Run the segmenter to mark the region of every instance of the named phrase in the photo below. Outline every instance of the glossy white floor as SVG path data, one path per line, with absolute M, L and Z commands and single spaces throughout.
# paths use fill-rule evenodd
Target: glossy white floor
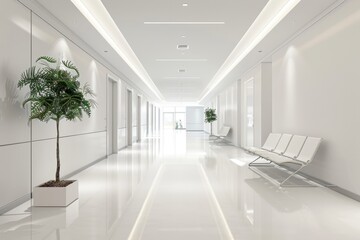
M 360 203 L 322 187 L 278 189 L 249 170 L 247 164 L 254 157 L 244 153 L 241 149 L 229 146 L 210 144 L 203 133 L 187 133 L 183 131 L 163 133 L 161 138 L 150 138 L 141 143 L 120 152 L 97 164 L 74 177 L 80 181 L 80 199 L 67 208 L 35 208 L 28 202 L 0 217 L 0 239 L 32 240 L 45 239 L 49 240 L 76 239 L 84 240 L 97 239 L 144 239 L 165 240 L 179 239 L 184 240 L 238 239 L 251 240 L 314 239 L 318 240 L 343 239 L 360 239 Z

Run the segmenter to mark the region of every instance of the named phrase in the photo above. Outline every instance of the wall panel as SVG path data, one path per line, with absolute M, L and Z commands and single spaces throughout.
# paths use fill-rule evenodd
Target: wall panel
M 126 128 L 119 128 L 118 131 L 118 148 L 119 150 L 122 149 L 127 146 L 126 137 Z
M 30 67 L 30 29 L 31 25 L 30 20 L 30 11 L 16 1 L 6 0 L 1 4 L 6 4 L 6 7 L 0 7 L 0 28 L 1 30 L 0 45 L 1 50 L 0 61 L 0 145 L 30 141 L 30 129 L 27 118 L 27 113 L 22 107 L 22 102 L 29 89 L 24 89 L 20 91 L 17 87 L 18 82 L 23 71 Z
M 359 106 L 360 98 L 359 44 L 360 40 L 360 1 L 345 1 L 344 3 L 276 53 L 273 58 L 273 131 L 321 137 L 324 139 L 312 164 L 305 170 L 307 174 L 339 186 L 360 195 L 359 176 L 360 163 L 357 159 L 359 155 L 360 131 L 360 110 Z
M 73 172 L 97 160 L 104 158 L 106 155 L 106 132 L 99 132 L 101 133 L 88 134 L 61 138 L 60 143 L 61 171 L 61 176 L 64 176 Z M 38 141 L 33 143 L 32 158 L 33 156 L 33 186 L 36 186 L 48 180 L 54 179 L 56 166 L 56 140 L 54 139 Z
M 0 208 L 5 205 L 9 203 L 30 193 L 30 163 L 31 165 L 30 156 L 30 143 L 23 144 L 19 144 L 7 146 L 0 147 L 0 157 L 1 155 L 0 164 L 0 192 L 1 190 L 0 199 Z
M 46 55 L 61 59 L 71 60 L 78 68 L 80 72 L 80 81 L 83 85 L 87 81 L 96 94 L 97 107 L 93 109 L 91 118 L 84 116 L 82 121 L 75 121 L 71 122 L 67 121 L 61 121 L 61 136 L 103 131 L 106 129 L 106 74 L 108 70 L 98 63 L 78 47 L 71 42 L 37 16 L 33 14 L 33 54 L 33 62 L 40 56 Z M 54 138 L 56 133 L 55 122 L 44 123 L 37 121 L 33 121 L 33 138 L 34 140 Z

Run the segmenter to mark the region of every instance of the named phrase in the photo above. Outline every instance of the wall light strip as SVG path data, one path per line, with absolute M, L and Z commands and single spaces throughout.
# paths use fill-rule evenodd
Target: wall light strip
M 204 90 L 199 102 L 203 101 L 206 96 L 236 67 L 255 47 L 259 43 L 263 40 L 278 23 L 286 17 L 288 13 L 292 11 L 299 3 L 302 0 L 270 0 L 258 16 L 242 38 L 237 45 L 230 54 L 208 85 Z
M 156 61 L 161 62 L 205 62 L 209 60 L 207 59 L 156 59 Z
M 145 84 L 155 95 L 159 100 L 163 99 L 160 92 L 141 63 L 114 21 L 101 1 L 70 0 L 75 6 L 84 16 L 101 35 L 128 65 L 139 77 Z
M 144 24 L 149 25 L 222 25 L 226 23 L 224 22 L 192 22 L 164 22 L 156 22 L 146 21 L 148 22 L 144 22 Z

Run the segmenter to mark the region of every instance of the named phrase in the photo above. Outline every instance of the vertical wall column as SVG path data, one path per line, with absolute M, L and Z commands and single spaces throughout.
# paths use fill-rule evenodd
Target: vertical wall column
M 272 130 L 272 63 L 262 63 L 257 66 L 242 76 L 240 83 L 238 81 L 238 89 L 240 93 L 238 101 L 238 107 L 240 114 L 238 117 L 238 125 L 240 121 L 240 146 L 245 147 L 247 135 L 246 127 L 246 99 L 245 101 L 246 94 L 246 90 L 245 85 L 248 80 L 253 79 L 253 95 L 254 93 L 253 102 L 253 140 L 254 146 L 260 147 L 264 142 L 269 134 Z
M 149 106 L 149 123 L 148 121 L 149 129 L 149 135 L 152 135 L 153 131 L 153 104 L 150 103 Z
M 156 128 L 156 108 L 157 110 L 156 106 L 153 106 L 153 135 L 155 133 L 157 129 Z

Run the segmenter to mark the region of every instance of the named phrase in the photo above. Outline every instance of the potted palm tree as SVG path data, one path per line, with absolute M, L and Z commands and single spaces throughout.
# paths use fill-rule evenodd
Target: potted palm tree
M 29 120 L 37 119 L 44 122 L 55 121 L 56 125 L 56 171 L 54 179 L 34 188 L 33 192 L 34 206 L 67 206 L 78 198 L 78 182 L 73 180 L 60 180 L 60 148 L 59 143 L 60 121 L 64 119 L 69 120 L 81 119 L 84 113 L 89 116 L 91 115 L 91 110 L 95 105 L 95 101 L 93 100 L 94 94 L 87 83 L 82 88 L 78 79 L 80 75 L 78 70 L 71 61 L 58 61 L 52 57 L 42 56 L 35 61 L 41 66 L 39 67 L 34 66 L 22 73 L 21 78 L 18 84 L 19 89 L 29 85 L 30 91 L 28 96 L 24 101 L 22 106 L 31 103 Z
M 217 120 L 217 116 L 215 112 L 216 110 L 217 109 L 210 108 L 206 108 L 205 111 L 205 123 L 210 123 L 210 136 L 212 136 L 212 123 Z

